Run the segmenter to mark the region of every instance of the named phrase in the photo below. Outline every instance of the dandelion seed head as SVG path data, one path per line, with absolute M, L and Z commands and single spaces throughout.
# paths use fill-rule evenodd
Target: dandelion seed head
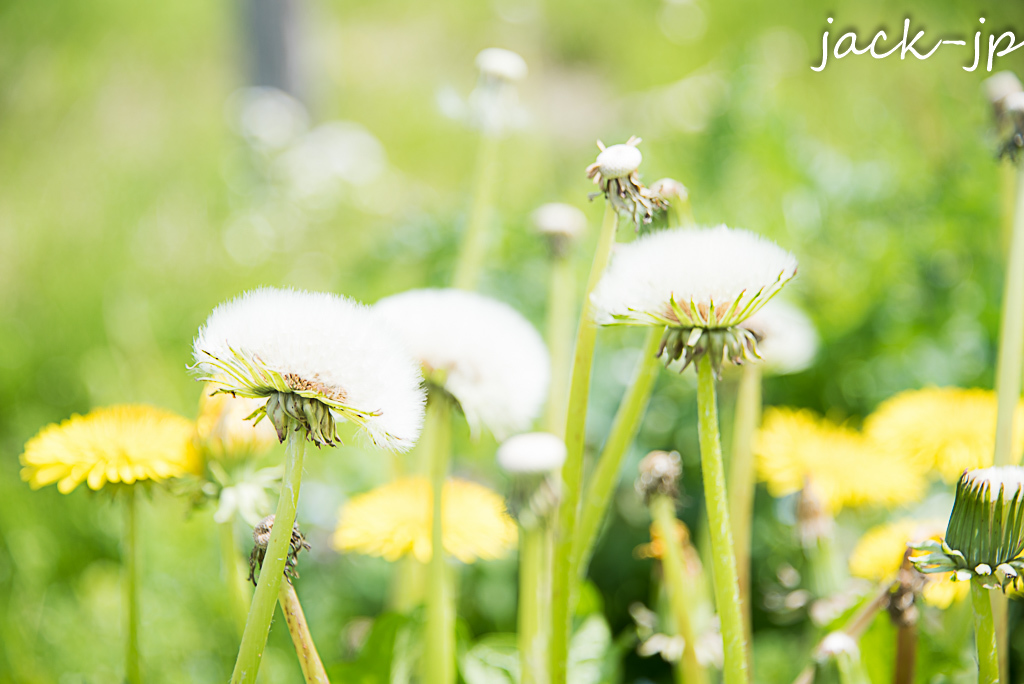
M 841 631 L 834 631 L 827 635 L 822 641 L 818 649 L 819 656 L 826 658 L 842 655 L 857 656 L 859 651 L 856 641 L 849 635 Z
M 520 81 L 526 77 L 528 70 L 525 60 L 518 54 L 506 49 L 493 47 L 482 50 L 476 57 L 476 65 L 483 76 L 510 82 Z
M 575 239 L 579 237 L 585 232 L 587 225 L 586 215 L 579 208 L 563 203 L 547 203 L 535 210 L 531 216 L 534 225 L 541 234 L 564 237 L 570 239 Z
M 549 361 L 546 346 L 536 329 L 520 314 L 509 306 L 490 297 L 455 289 L 418 289 L 383 298 L 373 307 L 377 318 L 391 328 L 413 357 L 421 363 L 428 380 L 438 381 L 459 403 L 472 429 L 484 426 L 499 440 L 529 428 L 545 401 L 549 378 Z
M 773 374 L 781 375 L 795 373 L 805 369 L 813 362 L 818 349 L 819 340 L 817 332 L 809 317 L 799 308 L 783 300 L 776 298 L 767 303 L 763 308 L 741 324 L 758 337 L 757 348 L 762 359 L 765 370 Z
M 529 474 L 537 474 L 550 472 L 561 468 L 566 456 L 566 446 L 564 440 L 553 434 L 545 432 L 533 432 L 515 435 L 503 442 L 497 451 L 496 457 L 499 465 L 508 473 Z
M 274 393 L 299 393 L 319 399 L 331 408 L 331 414 L 357 423 L 374 444 L 405 451 L 415 443 L 422 426 L 425 398 L 420 371 L 415 361 L 406 353 L 401 343 L 379 324 L 368 308 L 350 299 L 330 294 L 268 288 L 262 288 L 245 293 L 215 308 L 195 339 L 194 352 L 198 371 L 226 391 L 249 397 L 269 396 Z M 243 378 L 226 376 L 223 363 L 236 358 L 255 369 Z
M 1022 91 L 1022 86 L 1018 77 L 1013 73 L 1009 71 L 1002 71 L 994 74 L 985 80 L 983 84 L 987 97 L 994 106 L 1000 106 L 1003 100 L 1008 96 Z

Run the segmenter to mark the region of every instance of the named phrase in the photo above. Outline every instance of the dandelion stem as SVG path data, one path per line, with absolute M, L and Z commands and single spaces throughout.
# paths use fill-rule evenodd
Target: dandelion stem
M 572 566 L 574 578 L 582 578 L 586 573 L 590 558 L 613 494 L 625 455 L 637 433 L 649 400 L 653 386 L 660 368 L 657 355 L 663 331 L 662 327 L 649 327 L 646 337 L 630 383 L 615 416 L 608 438 L 589 482 L 582 505 L 581 517 L 574 541 Z
M 138 567 L 137 503 L 134 486 L 127 486 L 124 505 L 125 518 L 123 534 L 125 573 L 123 588 L 124 594 L 126 645 L 126 681 L 130 684 L 141 684 L 141 677 L 138 630 L 139 620 L 138 589 Z
M 521 684 L 547 684 L 546 639 L 547 628 L 543 621 L 545 598 L 545 573 L 548 524 L 542 520 L 527 526 L 520 526 L 520 556 L 518 638 L 521 666 Z
M 731 529 L 720 438 L 715 382 L 710 354 L 702 354 L 698 362 L 698 389 L 697 394 L 699 419 L 698 426 L 705 499 L 710 533 L 713 576 L 717 610 L 721 625 L 724 654 L 723 676 L 725 684 L 744 684 L 749 681 L 746 644 L 738 582 L 735 550 Z
M 453 278 L 453 287 L 468 290 L 476 289 L 482 271 L 487 249 L 487 225 L 492 204 L 497 172 L 498 151 L 500 136 L 484 133 L 481 137 L 478 154 L 474 197 Z
M 443 541 L 443 491 L 449 465 L 451 432 L 450 410 L 446 397 L 434 396 L 428 399 L 427 416 L 424 432 L 430 440 L 429 447 L 430 471 L 432 498 L 432 514 L 431 557 L 428 567 L 428 588 L 426 596 L 426 617 L 425 652 L 426 682 L 433 684 L 450 684 L 455 681 L 454 660 L 454 611 L 452 591 L 447 580 L 447 563 L 445 557 Z
M 600 279 L 608 263 L 618 221 L 617 213 L 610 201 L 606 203 L 603 221 L 584 297 L 577 333 L 573 363 L 565 434 L 567 450 L 567 457 L 562 469 L 562 494 L 555 533 L 552 587 L 552 622 L 550 651 L 551 663 L 551 680 L 553 684 L 565 684 L 567 671 L 568 648 L 571 629 L 571 611 L 576 582 L 571 565 L 573 543 L 581 495 L 585 438 L 585 424 L 597 327 L 593 319 L 590 295 Z
M 683 681 L 687 684 L 705 684 L 708 680 L 704 669 L 698 660 L 695 647 L 696 641 L 696 633 L 690 618 L 691 612 L 696 604 L 696 599 L 693 593 L 694 585 L 688 574 L 680 545 L 676 540 L 675 526 L 676 518 L 674 501 L 668 496 L 657 494 L 652 497 L 649 505 L 652 517 L 662 540 L 662 567 L 665 585 L 668 591 L 671 610 L 677 633 L 683 638 L 685 643 L 680 666 Z
M 971 587 L 978 661 L 979 667 L 979 684 L 996 684 L 1000 681 L 999 676 L 999 659 L 993 620 L 990 592 L 984 588 L 979 579 L 971 579 Z
M 755 489 L 755 469 L 753 461 L 753 438 L 760 421 L 762 404 L 761 389 L 761 371 L 759 365 L 751 363 L 743 366 L 735 408 L 732 452 L 728 470 L 730 503 L 730 517 L 733 527 L 740 597 L 743 606 L 745 633 L 749 643 L 752 633 L 750 608 L 751 580 L 751 535 Z
M 329 680 L 310 633 L 299 599 L 291 582 L 284 579 L 280 586 L 278 600 L 285 617 L 292 640 L 297 654 L 304 679 L 307 684 L 329 684 Z
M 669 228 L 691 227 L 695 225 L 695 221 L 691 203 L 688 197 L 684 198 L 674 198 L 668 203 L 667 218 L 667 223 Z
M 1004 290 L 996 378 L 998 408 L 994 462 L 996 466 L 1017 463 L 1020 455 L 1013 453 L 1014 414 L 1020 400 L 1022 377 L 1024 366 L 1024 168 L 1018 171 L 1017 208 L 1015 213 Z
M 232 684 L 251 684 L 256 678 L 268 636 L 289 549 L 300 487 L 305 447 L 306 434 L 304 430 L 297 430 L 292 427 L 287 432 L 285 474 L 274 522 L 253 600 L 250 608 L 232 678 Z
M 570 258 L 564 254 L 555 254 L 552 259 L 551 267 L 546 328 L 551 365 L 551 381 L 545 419 L 546 430 L 562 437 L 566 426 L 566 410 L 569 388 L 575 301 L 576 291 L 573 265 Z
M 251 600 L 247 579 L 240 562 L 234 529 L 234 517 L 222 523 L 218 523 L 218 529 L 223 569 L 229 598 L 240 638 L 244 630 Z

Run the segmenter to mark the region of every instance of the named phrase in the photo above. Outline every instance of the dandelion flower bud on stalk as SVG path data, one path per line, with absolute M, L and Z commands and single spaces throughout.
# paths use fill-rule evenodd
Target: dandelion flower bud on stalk
M 987 97 L 993 108 L 993 113 L 1000 136 L 1000 155 L 1007 155 L 1014 160 L 1018 150 L 1024 143 L 1021 136 L 1022 130 L 1021 102 L 1022 86 L 1017 76 L 1011 72 L 1005 71 L 991 75 L 983 84 Z
M 624 144 L 618 144 L 607 147 L 601 142 L 596 143 L 601 151 L 595 162 L 586 168 L 587 176 L 599 187 L 606 198 L 619 213 L 630 218 L 638 230 L 643 225 L 651 223 L 657 211 L 664 211 L 668 205 L 664 200 L 642 184 L 639 178 L 638 170 L 643 158 L 637 146 L 642 140 L 634 135 Z
M 259 570 L 263 565 L 274 524 L 275 516 L 272 514 L 264 517 L 254 528 L 253 535 L 254 546 L 250 558 L 250 574 L 249 579 L 255 584 Z M 298 578 L 297 565 L 299 551 L 311 549 L 300 529 L 297 520 L 293 525 L 284 572 L 287 579 Z
M 525 60 L 515 52 L 500 48 L 486 48 L 477 55 L 476 62 L 480 75 L 477 87 L 470 95 L 470 107 L 477 124 L 485 136 L 499 136 L 508 130 L 521 124 L 525 117 L 519 105 L 518 94 L 516 84 L 526 77 L 528 70 Z
M 552 255 L 556 257 L 563 257 L 567 256 L 570 246 L 578 240 L 587 229 L 587 220 L 585 214 L 574 206 L 562 203 L 547 203 L 535 210 L 531 215 L 532 222 L 537 232 L 548 238 Z
M 639 462 L 639 476 L 635 484 L 636 491 L 648 502 L 652 496 L 661 495 L 673 498 L 678 495 L 678 480 L 682 474 L 681 458 L 678 452 L 652 451 Z
M 560 481 L 556 475 L 566 458 L 566 447 L 564 441 L 556 435 L 544 432 L 534 432 L 513 436 L 501 444 L 496 453 L 496 458 L 500 467 L 507 472 L 512 480 L 509 500 L 513 515 L 525 526 L 535 525 L 538 521 L 547 519 L 556 508 L 559 500 Z
M 669 228 L 689 227 L 695 224 L 688 190 L 680 181 L 670 178 L 662 178 L 652 184 L 650 189 L 653 194 L 661 199 L 667 204 L 666 215 Z

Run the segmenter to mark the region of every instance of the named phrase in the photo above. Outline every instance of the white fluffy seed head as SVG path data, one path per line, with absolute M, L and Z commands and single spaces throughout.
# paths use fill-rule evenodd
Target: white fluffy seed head
M 518 474 L 541 474 L 559 469 L 566 459 L 566 445 L 560 437 L 546 432 L 533 432 L 516 435 L 503 442 L 497 451 L 496 457 L 499 465 L 507 472 Z
M 528 69 L 525 61 L 518 53 L 505 49 L 493 47 L 482 50 L 476 57 L 476 65 L 483 76 L 511 82 L 521 81 L 527 74 Z
M 375 319 L 368 308 L 350 299 L 332 294 L 269 288 L 262 288 L 247 292 L 215 308 L 199 332 L 194 344 L 194 354 L 199 372 L 210 377 L 222 374 L 209 358 L 228 359 L 240 354 L 249 363 L 295 381 L 314 384 L 341 403 L 359 411 L 372 413 L 363 424 L 364 432 L 376 444 L 398 450 L 407 450 L 414 444 L 422 427 L 425 397 L 419 366 Z M 221 386 L 232 389 L 227 381 Z
M 810 318 L 799 308 L 783 300 L 776 298 L 767 303 L 763 308 L 741 324 L 745 328 L 755 333 L 758 337 L 757 349 L 763 360 L 764 369 L 770 373 L 779 375 L 795 373 L 805 369 L 813 362 L 818 349 L 819 340 L 817 332 Z
M 994 500 L 1001 488 L 1003 500 L 1010 501 L 1024 488 L 1024 467 L 1018 466 L 996 466 L 968 471 L 964 476 L 966 482 L 977 488 L 987 483 L 989 487 L 989 497 Z
M 984 89 L 989 100 L 993 105 L 998 105 L 1006 97 L 1014 93 L 1018 93 L 1022 91 L 1022 86 L 1019 79 L 1014 73 L 1007 71 L 1002 71 L 994 74 L 983 82 Z
M 374 307 L 374 314 L 392 329 L 403 342 L 411 355 L 421 363 L 428 378 L 442 378 L 444 388 L 459 402 L 472 430 L 476 431 L 481 424 L 493 433 L 497 439 L 528 429 L 540 410 L 546 397 L 549 378 L 549 362 L 547 350 L 538 332 L 523 316 L 506 304 L 480 294 L 454 289 L 422 289 L 409 291 L 382 299 Z
M 561 236 L 571 239 L 576 239 L 585 232 L 587 225 L 587 217 L 581 210 L 574 206 L 562 203 L 547 203 L 535 210 L 531 216 L 533 222 L 538 232 L 548 235 Z
M 1001 103 L 1003 110 L 1009 113 L 1024 113 L 1024 92 L 1018 92 L 1008 93 L 1001 101 Z
M 859 651 L 856 641 L 849 635 L 841 631 L 836 631 L 827 635 L 822 641 L 818 650 L 820 656 L 824 658 L 835 657 L 841 655 L 856 656 Z
M 794 256 L 769 240 L 750 232 L 721 225 L 714 228 L 675 229 L 650 233 L 619 247 L 592 296 L 596 321 L 602 324 L 663 325 L 687 327 L 730 327 L 737 325 L 757 311 L 796 273 L 797 262 Z M 680 312 L 689 315 L 689 311 L 697 311 L 692 317 L 703 322 L 680 321 Z M 714 323 L 708 323 L 712 304 L 716 314 Z M 672 301 L 678 304 L 674 311 Z
M 617 144 L 608 147 L 601 151 L 596 158 L 596 162 L 600 174 L 603 179 L 614 179 L 627 177 L 638 170 L 643 158 L 641 152 L 634 144 Z

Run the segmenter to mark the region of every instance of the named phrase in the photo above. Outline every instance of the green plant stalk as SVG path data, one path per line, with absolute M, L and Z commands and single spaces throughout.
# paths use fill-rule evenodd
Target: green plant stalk
M 282 488 L 266 553 L 244 631 L 232 678 L 232 684 L 250 684 L 256 680 L 268 636 L 289 550 L 292 530 L 295 519 L 304 459 L 306 431 L 290 428 L 287 434 L 285 471 Z
M 425 584 L 426 566 L 411 555 L 407 555 L 392 564 L 392 574 L 388 600 L 390 610 L 403 614 L 408 613 L 418 606 L 422 604 L 425 591 Z
M 648 404 L 654 383 L 660 370 L 660 365 L 657 355 L 663 331 L 662 327 L 649 327 L 632 378 L 615 416 L 608 438 L 587 486 L 586 495 L 583 499 L 579 525 L 575 535 L 572 560 L 573 576 L 581 579 L 585 576 L 590 559 L 617 484 L 623 460 L 638 431 Z
M 895 669 L 893 680 L 894 684 L 913 684 L 916 662 L 916 656 L 918 640 L 917 624 L 899 625 L 897 633 Z
M 520 525 L 520 562 L 518 608 L 518 642 L 521 666 L 521 684 L 547 684 L 546 628 L 543 621 L 544 612 L 543 607 L 546 602 L 544 587 L 544 572 L 547 537 L 544 523 L 539 521 L 529 526 Z
M 562 498 L 559 507 L 555 533 L 551 601 L 552 622 L 550 648 L 552 684 L 566 684 L 568 651 L 571 626 L 571 610 L 575 592 L 575 579 L 571 565 L 574 539 L 582 487 L 586 416 L 597 327 L 593 319 L 590 297 L 609 261 L 618 221 L 617 213 L 610 202 L 606 202 L 602 225 L 584 297 L 578 328 L 574 354 L 565 434 L 567 455 L 562 471 Z
M 979 670 L 979 684 L 996 684 L 1000 681 L 999 674 L 999 659 L 989 590 L 985 589 L 978 578 L 971 579 L 971 589 Z
M 435 396 L 428 400 L 426 424 L 424 431 L 430 440 L 430 476 L 432 496 L 431 557 L 428 568 L 426 604 L 425 665 L 425 681 L 434 684 L 451 684 L 455 681 L 454 620 L 453 596 L 446 577 L 447 569 L 443 541 L 443 492 L 450 461 L 451 435 L 450 407 L 445 397 Z
M 676 542 L 675 531 L 676 514 L 674 501 L 668 496 L 657 494 L 651 498 L 649 505 L 652 517 L 663 542 L 662 565 L 664 580 L 669 596 L 670 605 L 677 632 L 685 641 L 680 667 L 685 684 L 705 684 L 708 680 L 706 673 L 698 659 L 695 647 L 697 636 L 690 617 L 696 603 L 693 594 L 693 584 L 688 576 L 681 546 Z
M 476 289 L 482 272 L 487 250 L 488 235 L 487 229 L 497 176 L 499 136 L 486 134 L 481 135 L 478 152 L 476 182 L 472 204 L 452 282 L 452 287 L 468 290 Z
M 740 598 L 743 606 L 745 632 L 749 643 L 752 635 L 751 614 L 751 537 L 756 478 L 756 470 L 753 457 L 753 439 L 761 418 L 762 401 L 761 390 L 761 370 L 759 364 L 749 363 L 742 368 L 735 409 L 731 459 L 728 470 L 730 514 L 736 551 Z
M 304 679 L 307 684 L 329 684 L 329 680 L 310 633 L 299 599 L 291 582 L 286 580 L 280 584 L 278 600 L 285 618 L 297 654 Z
M 234 527 L 234 516 L 223 523 L 218 523 L 218 530 L 223 568 L 229 599 L 235 619 L 239 638 L 243 634 L 251 601 L 251 597 L 246 576 L 242 569 L 237 548 Z
M 828 535 L 815 540 L 810 547 L 806 549 L 806 554 L 810 571 L 810 583 L 812 591 L 817 598 L 829 598 L 840 592 L 844 584 L 843 570 L 836 552 L 834 535 L 830 533 Z
M 126 486 L 124 509 L 125 514 L 123 536 L 125 572 L 123 582 L 126 643 L 126 660 L 125 679 L 130 684 L 141 684 L 141 676 L 138 628 L 139 622 L 138 587 L 138 566 L 137 502 L 134 486 Z
M 667 224 L 669 228 L 691 227 L 695 225 L 695 220 L 693 215 L 691 203 L 688 198 L 681 201 L 677 199 L 670 201 L 667 212 Z
M 574 318 L 575 294 L 576 290 L 573 265 L 570 258 L 563 254 L 555 254 L 552 258 L 549 289 L 546 328 L 551 366 L 551 379 L 548 402 L 545 415 L 545 429 L 553 434 L 564 436 L 570 377 L 570 365 L 572 361 L 572 341 Z
M 720 437 L 715 382 L 710 355 L 702 354 L 698 362 L 698 427 L 705 500 L 711 541 L 714 588 L 723 641 L 724 658 L 723 675 L 725 684 L 744 684 L 749 681 L 749 670 L 745 635 L 739 591 L 735 551 L 731 528 Z

